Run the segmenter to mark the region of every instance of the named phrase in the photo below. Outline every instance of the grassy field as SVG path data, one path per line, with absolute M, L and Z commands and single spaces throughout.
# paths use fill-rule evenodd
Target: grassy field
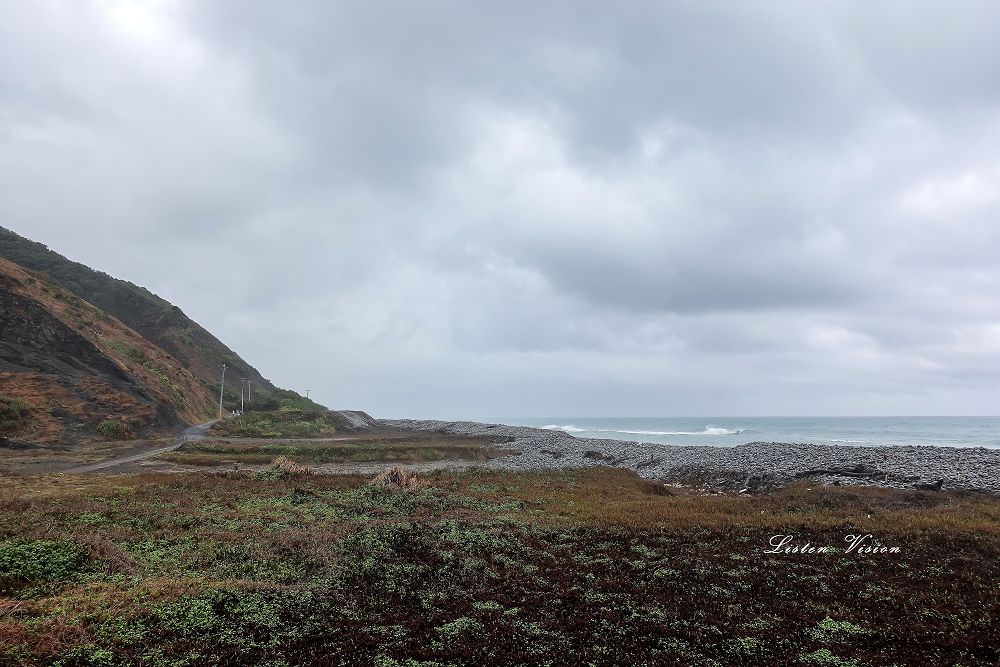
M 488 438 L 443 435 L 434 433 L 405 433 L 407 434 L 357 435 L 343 441 L 278 440 L 272 441 L 206 440 L 187 442 L 175 451 L 161 455 L 159 459 L 178 464 L 208 466 L 236 463 L 251 465 L 268 464 L 278 457 L 284 457 L 303 464 L 378 463 L 415 463 L 447 460 L 482 461 L 512 453 Z
M 992 497 L 797 485 L 762 496 L 698 495 L 646 482 L 627 472 L 607 469 L 537 473 L 454 472 L 429 474 L 413 492 L 370 485 L 367 478 L 286 473 L 275 466 L 255 473 L 171 474 L 106 477 L 0 477 L 0 664 L 27 665 L 475 665 L 653 664 L 658 665 L 996 665 L 1000 658 L 996 637 L 1000 622 L 1000 501 Z M 870 533 L 885 545 L 899 545 L 900 554 L 767 554 L 771 535 L 793 534 L 797 543 L 844 546 L 845 534 Z

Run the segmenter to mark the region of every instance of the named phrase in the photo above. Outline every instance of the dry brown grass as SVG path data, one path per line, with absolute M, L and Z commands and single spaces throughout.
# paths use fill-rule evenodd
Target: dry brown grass
M 287 457 L 282 456 L 274 459 L 271 465 L 275 469 L 279 471 L 284 475 L 293 477 L 309 475 L 313 474 L 313 470 L 310 467 L 301 465 Z
M 404 468 L 398 466 L 394 466 L 377 475 L 371 482 L 372 485 L 409 491 L 416 490 L 419 486 L 417 475 Z
M 58 615 L 43 620 L 32 628 L 22 624 L 7 622 L 0 622 L 0 657 L 3 657 L 3 652 L 19 646 L 30 644 L 35 655 L 43 659 L 54 657 L 66 650 L 85 642 L 90 638 L 82 624 L 72 622 L 66 615 Z
M 105 536 L 101 536 L 89 531 L 76 535 L 76 542 L 84 548 L 90 561 L 99 564 L 100 570 L 107 575 L 130 575 L 137 573 L 137 568 L 133 559 L 117 544 L 111 541 Z
M 909 534 L 933 531 L 1000 536 L 1000 501 L 992 496 L 960 492 L 901 491 L 869 487 L 824 487 L 802 481 L 763 495 L 707 494 L 687 489 L 666 486 L 640 478 L 634 473 L 620 469 L 598 467 L 579 470 L 524 472 L 518 474 L 479 471 L 472 473 L 435 472 L 426 483 L 492 500 L 519 499 L 526 509 L 524 516 L 533 522 L 554 525 L 614 524 L 635 528 L 665 528 L 683 530 L 695 527 L 764 529 L 779 526 L 820 530 L 850 526 L 864 526 L 894 534 Z M 533 511 L 542 506 L 545 512 Z M 483 488 L 497 489 L 486 493 Z

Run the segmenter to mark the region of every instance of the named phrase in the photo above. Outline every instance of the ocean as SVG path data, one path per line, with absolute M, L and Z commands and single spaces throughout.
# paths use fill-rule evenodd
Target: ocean
M 699 418 L 584 418 L 550 417 L 546 418 L 493 420 L 508 424 L 562 430 L 575 436 L 683 445 L 733 446 L 754 441 L 826 444 L 849 446 L 884 446 L 923 445 L 1000 448 L 1000 417 L 729 417 Z

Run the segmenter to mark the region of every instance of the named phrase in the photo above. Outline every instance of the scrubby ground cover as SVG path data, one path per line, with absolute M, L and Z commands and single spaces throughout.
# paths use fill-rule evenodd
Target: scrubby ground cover
M 404 434 L 364 434 L 336 440 L 278 440 L 266 441 L 224 440 L 202 440 L 185 442 L 179 449 L 160 456 L 161 460 L 179 464 L 209 466 L 237 463 L 252 465 L 266 464 L 281 456 L 303 464 L 358 463 L 411 463 L 450 460 L 483 461 L 514 452 L 504 449 L 492 439 L 483 437 L 452 436 L 435 433 L 408 433 Z
M 867 489 L 791 487 L 758 497 L 697 495 L 640 480 L 628 472 L 604 469 L 539 473 L 435 473 L 409 491 L 373 484 L 360 477 L 289 474 L 276 469 L 256 474 L 188 474 L 109 477 L 7 477 L 0 480 L 0 662 L 18 665 L 500 665 L 762 665 L 994 665 L 1000 658 L 996 638 L 1000 622 L 1000 502 L 990 497 Z M 884 544 L 901 546 L 900 554 L 765 554 L 771 536 L 780 532 L 817 545 L 843 545 L 845 533 L 872 533 Z
M 216 435 L 226 437 L 276 438 L 283 437 L 309 437 L 332 436 L 343 426 L 342 419 L 334 412 L 323 409 L 307 410 L 289 406 L 279 410 L 248 412 L 238 417 L 228 418 L 213 425 L 211 432 Z

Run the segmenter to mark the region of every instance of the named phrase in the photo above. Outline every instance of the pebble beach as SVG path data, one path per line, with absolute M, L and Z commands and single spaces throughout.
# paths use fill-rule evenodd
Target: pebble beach
M 493 459 L 483 465 L 497 469 L 522 470 L 580 467 L 600 465 L 631 469 L 647 479 L 670 481 L 697 480 L 702 485 L 719 490 L 747 490 L 786 483 L 797 478 L 812 479 L 825 484 L 863 484 L 897 488 L 956 489 L 979 490 L 1000 494 L 1000 449 L 976 447 L 901 446 L 877 447 L 822 445 L 799 443 L 754 442 L 732 447 L 694 445 L 686 446 L 576 437 L 562 431 L 478 422 L 396 419 L 377 421 L 384 428 L 494 437 L 521 454 Z

